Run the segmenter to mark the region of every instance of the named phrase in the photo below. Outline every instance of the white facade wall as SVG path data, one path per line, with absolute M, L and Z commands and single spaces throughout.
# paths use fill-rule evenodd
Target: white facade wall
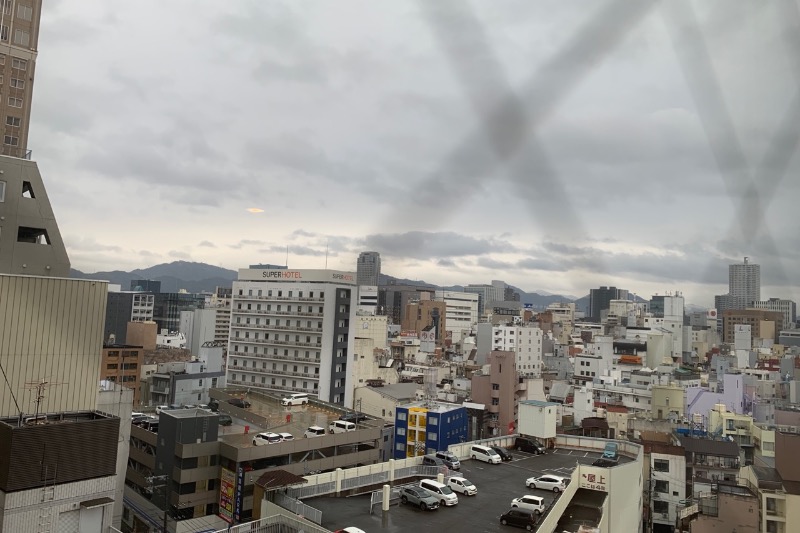
M 651 487 L 651 510 L 654 523 L 669 525 L 674 525 L 677 520 L 677 512 L 680 501 L 685 499 L 685 493 L 686 481 L 685 477 L 686 471 L 685 456 L 657 453 L 653 452 L 650 457 Z M 665 514 L 663 511 L 655 512 L 657 500 L 665 503 L 658 504 L 660 510 L 662 505 L 668 506 Z M 666 465 L 667 472 L 657 470 L 657 464 L 659 469 Z
M 556 429 L 558 414 L 558 404 L 550 402 L 520 401 L 518 408 L 518 421 L 519 433 L 523 435 L 535 437 L 539 439 L 547 439 L 556 437 Z
M 9 493 L 0 492 L 0 502 L 2 510 L 0 514 L 0 531 L 19 533 L 88 533 L 108 531 L 113 521 L 113 500 L 116 488 L 116 475 L 77 482 L 61 484 L 47 489 L 40 488 Z M 112 502 L 94 509 L 81 508 L 81 502 L 108 497 Z
M 112 382 L 105 381 L 100 383 L 97 401 L 97 410 L 109 414 L 119 417 L 122 421 L 119 425 L 119 440 L 117 454 L 116 471 L 117 477 L 112 520 L 114 527 L 119 529 L 121 525 L 123 509 L 123 498 L 130 443 L 131 423 L 126 423 L 130 418 L 132 410 L 134 390 Z
M 464 333 L 470 331 L 473 326 L 478 322 L 478 311 L 479 295 L 474 293 L 451 291 L 435 291 L 435 298 L 436 300 L 445 302 L 446 306 L 445 327 L 445 331 L 451 331 L 454 339 L 462 338 Z
M 378 301 L 378 286 L 370 285 L 362 285 L 358 287 L 358 312 L 373 315 L 375 315 L 377 311 Z
M 596 356 L 579 354 L 574 358 L 574 370 L 573 377 L 577 380 L 584 382 L 592 382 L 597 377 L 603 375 L 603 370 L 605 367 L 601 358 Z
M 492 351 L 510 351 L 516 353 L 516 360 L 517 370 L 521 376 L 540 377 L 543 364 L 543 347 L 542 343 L 544 332 L 536 326 L 494 326 L 492 330 Z

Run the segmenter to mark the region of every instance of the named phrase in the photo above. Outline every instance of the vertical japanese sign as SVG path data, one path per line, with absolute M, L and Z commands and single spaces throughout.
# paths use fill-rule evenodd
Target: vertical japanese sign
M 244 480 L 244 469 L 239 466 L 236 480 L 235 503 L 234 518 L 237 523 L 241 521 L 241 515 L 243 504 Z

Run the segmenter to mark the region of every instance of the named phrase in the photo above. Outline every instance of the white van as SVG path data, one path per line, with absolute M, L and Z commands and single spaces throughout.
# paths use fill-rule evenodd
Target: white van
M 502 460 L 499 454 L 489 447 L 480 445 L 472 445 L 470 452 L 470 458 L 493 464 L 498 464 L 502 462 Z
M 429 492 L 440 501 L 440 505 L 445 506 L 453 506 L 458 504 L 458 497 L 449 486 L 430 479 L 425 479 L 420 482 L 419 486 Z
M 306 405 L 309 401 L 309 397 L 307 393 L 295 393 L 285 397 L 281 401 L 281 405 L 283 406 Z
M 339 420 L 335 420 L 329 424 L 329 432 L 333 434 L 336 433 L 343 433 L 357 430 L 356 429 L 356 425 L 352 422 L 345 421 Z

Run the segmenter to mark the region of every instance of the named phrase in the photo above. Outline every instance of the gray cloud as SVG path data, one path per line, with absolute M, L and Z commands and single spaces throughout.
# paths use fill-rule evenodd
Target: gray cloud
M 669 21 L 659 12 L 620 29 L 621 18 L 596 18 L 610 3 L 591 8 L 558 1 L 476 3 L 472 22 L 461 3 L 414 4 L 259 2 L 114 2 L 49 2 L 42 19 L 30 139 L 74 264 L 83 271 L 115 259 L 130 269 L 169 259 L 174 242 L 207 242 L 191 249 L 193 259 L 235 268 L 259 261 L 263 252 L 284 258 L 286 243 L 296 250 L 291 264 L 317 266 L 326 249 L 335 268 L 353 269 L 359 250 L 379 249 L 387 273 L 447 284 L 484 282 L 487 275 L 577 294 L 608 278 L 633 286 L 691 285 L 701 303 L 724 286 L 728 263 L 747 255 L 762 263 L 763 281 L 799 298 L 791 276 L 800 257 L 800 246 L 792 220 L 800 194 L 800 159 L 792 139 L 797 65 L 796 26 L 779 5 L 764 5 L 749 21 L 759 32 L 732 23 L 752 11 L 725 1 L 696 9 L 718 85 L 742 153 L 739 159 L 727 157 L 734 148 L 719 120 L 709 119 L 703 94 L 676 53 Z M 579 42 L 588 26 L 608 41 L 624 33 L 621 43 L 580 54 L 563 53 L 567 44 Z M 125 206 L 99 224 L 96 213 L 110 205 Z M 151 238 L 168 226 L 172 241 L 162 244 Z M 579 67 L 589 55 L 597 59 L 583 72 Z M 265 210 L 256 218 L 244 211 L 251 206 Z M 772 195 L 767 184 L 780 183 Z
M 507 242 L 491 239 L 480 239 L 452 232 L 431 232 L 413 231 L 400 234 L 377 234 L 367 235 L 364 240 L 365 246 L 390 256 L 423 259 L 443 257 L 455 257 L 473 255 L 481 255 L 493 252 L 515 252 L 515 247 Z
M 198 246 L 199 247 L 216 248 L 216 245 L 209 241 L 205 240 L 198 243 L 197 247 Z

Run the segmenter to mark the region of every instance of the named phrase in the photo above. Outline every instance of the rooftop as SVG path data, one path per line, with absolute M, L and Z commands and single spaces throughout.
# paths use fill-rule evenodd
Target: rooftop
M 416 391 L 422 387 L 416 383 L 397 383 L 395 384 L 388 384 L 378 388 L 372 388 L 370 389 L 384 396 L 397 400 L 407 400 L 416 398 Z
M 705 438 L 701 438 L 682 436 L 679 438 L 681 446 L 688 452 L 717 456 L 738 457 L 740 449 L 737 443 L 726 440 L 713 440 Z
M 525 400 L 518 403 L 522 404 L 529 405 L 537 407 L 544 407 L 557 406 L 561 404 L 553 402 L 542 401 L 536 400 Z

